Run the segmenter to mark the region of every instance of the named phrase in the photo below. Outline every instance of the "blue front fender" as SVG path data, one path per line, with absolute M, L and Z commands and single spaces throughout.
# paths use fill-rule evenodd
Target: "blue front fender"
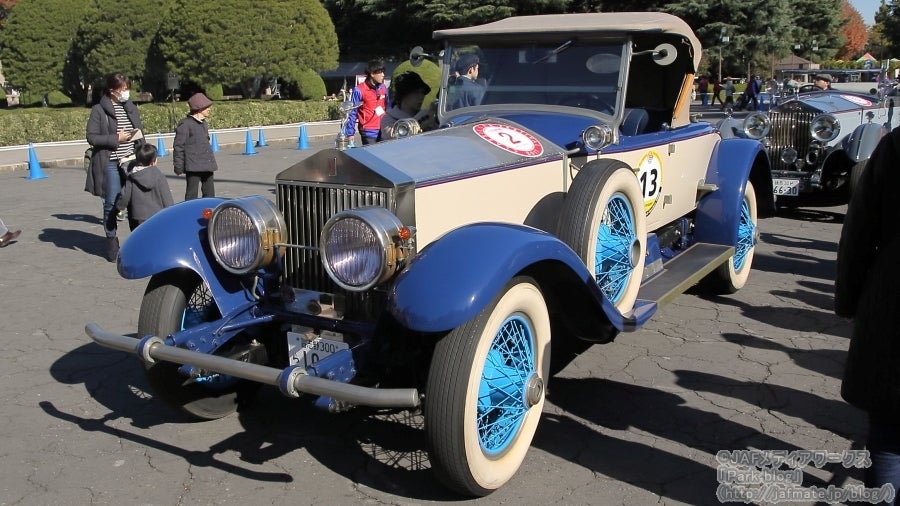
M 214 208 L 226 199 L 206 198 L 186 201 L 160 211 L 134 230 L 122 244 L 117 265 L 120 275 L 127 279 L 139 279 L 171 270 L 186 269 L 193 271 L 204 280 L 223 315 L 250 300 L 248 295 L 240 283 L 240 279 L 221 268 L 213 260 L 207 245 L 206 234 L 207 221 L 202 216 L 204 209 Z
M 607 320 L 620 331 L 629 323 L 601 293 L 591 273 L 575 252 L 557 238 L 540 230 L 522 225 L 498 223 L 479 223 L 465 226 L 449 232 L 425 248 L 398 277 L 390 293 L 389 309 L 394 318 L 407 328 L 424 332 L 440 332 L 455 328 L 475 317 L 512 277 L 540 263 L 551 262 L 570 272 L 586 286 L 591 309 L 605 314 Z

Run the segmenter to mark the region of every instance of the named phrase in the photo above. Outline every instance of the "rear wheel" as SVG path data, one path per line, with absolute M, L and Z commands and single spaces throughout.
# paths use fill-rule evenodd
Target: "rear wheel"
M 544 383 L 549 376 L 550 353 L 550 324 L 548 311 L 541 292 L 529 277 L 517 277 L 507 284 L 504 291 L 472 320 L 452 331 L 436 344 L 428 377 L 424 410 L 426 430 L 431 460 L 437 477 L 449 487 L 463 494 L 479 496 L 487 495 L 507 482 L 518 470 L 531 444 L 544 404 Z
M 153 276 L 150 281 L 143 297 L 138 324 L 139 336 L 153 335 L 163 338 L 175 332 L 220 318 L 219 312 L 208 289 L 197 276 L 177 271 Z M 146 376 L 156 396 L 172 406 L 194 417 L 207 420 L 220 418 L 235 412 L 240 402 L 258 389 L 257 384 L 218 374 L 194 378 L 190 378 L 179 372 L 179 364 L 160 361 L 152 364 L 145 364 Z
M 758 238 L 756 197 L 754 188 L 751 183 L 747 181 L 738 221 L 737 242 L 734 255 L 726 262 L 721 265 L 704 280 L 708 290 L 712 292 L 729 294 L 735 292 L 744 286 L 749 276 L 755 248 Z
M 598 160 L 585 165 L 574 179 L 563 206 L 559 226 L 559 238 L 568 245 L 580 256 L 594 276 L 599 288 L 607 298 L 620 312 L 625 313 L 631 310 L 636 299 L 642 278 L 646 245 L 646 216 L 644 211 L 643 196 L 638 180 L 631 168 L 622 162 L 611 160 Z

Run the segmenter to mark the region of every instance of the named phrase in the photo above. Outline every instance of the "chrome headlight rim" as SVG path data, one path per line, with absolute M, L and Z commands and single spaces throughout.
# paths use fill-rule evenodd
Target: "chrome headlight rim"
M 211 251 L 216 262 L 224 269 L 232 274 L 243 275 L 270 265 L 276 260 L 276 245 L 283 241 L 287 234 L 285 221 L 273 202 L 261 196 L 250 196 L 225 201 L 217 206 L 211 213 L 207 229 L 207 235 Z
M 769 132 L 771 126 L 771 122 L 767 114 L 758 112 L 753 112 L 744 119 L 743 130 L 747 137 L 753 139 L 763 139 Z
M 325 223 L 320 236 L 320 252 L 322 265 L 331 279 L 340 287 L 348 291 L 357 292 L 368 290 L 392 277 L 399 269 L 402 260 L 400 251 L 401 231 L 407 229 L 393 213 L 382 207 L 365 207 L 339 212 L 334 215 Z M 355 239 L 351 237 L 348 244 L 346 234 L 354 232 L 354 226 L 356 231 L 365 234 L 366 245 L 352 244 Z M 367 272 L 361 276 L 353 274 L 353 267 L 365 266 Z M 366 255 L 378 255 L 374 262 L 366 262 Z
M 409 137 L 416 135 L 422 132 L 421 126 L 417 120 L 413 118 L 405 118 L 396 121 L 388 130 L 388 137 L 391 139 L 397 139 Z
M 586 147 L 596 151 L 600 151 L 615 142 L 615 133 L 611 126 L 604 123 L 595 125 L 591 125 L 584 130 L 581 135 L 582 141 Z
M 814 117 L 810 123 L 810 133 L 813 139 L 822 143 L 826 143 L 836 139 L 840 132 L 840 122 L 836 117 L 828 113 L 823 113 Z

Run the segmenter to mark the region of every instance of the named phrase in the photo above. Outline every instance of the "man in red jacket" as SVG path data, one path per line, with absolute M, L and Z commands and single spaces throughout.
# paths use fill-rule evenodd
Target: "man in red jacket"
M 349 113 L 345 131 L 348 139 L 352 139 L 355 133 L 355 129 L 358 127 L 363 145 L 375 143 L 380 140 L 381 122 L 382 117 L 390 107 L 387 88 L 384 84 L 385 74 L 384 63 L 380 60 L 373 60 L 368 63 L 366 70 L 366 79 L 353 89 L 350 100 L 356 107 Z

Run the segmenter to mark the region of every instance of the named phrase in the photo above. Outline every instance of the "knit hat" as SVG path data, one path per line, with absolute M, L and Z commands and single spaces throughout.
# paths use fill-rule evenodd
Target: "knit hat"
M 207 108 L 214 103 L 204 94 L 199 92 L 190 97 L 188 101 L 189 108 L 191 112 L 200 111 Z

